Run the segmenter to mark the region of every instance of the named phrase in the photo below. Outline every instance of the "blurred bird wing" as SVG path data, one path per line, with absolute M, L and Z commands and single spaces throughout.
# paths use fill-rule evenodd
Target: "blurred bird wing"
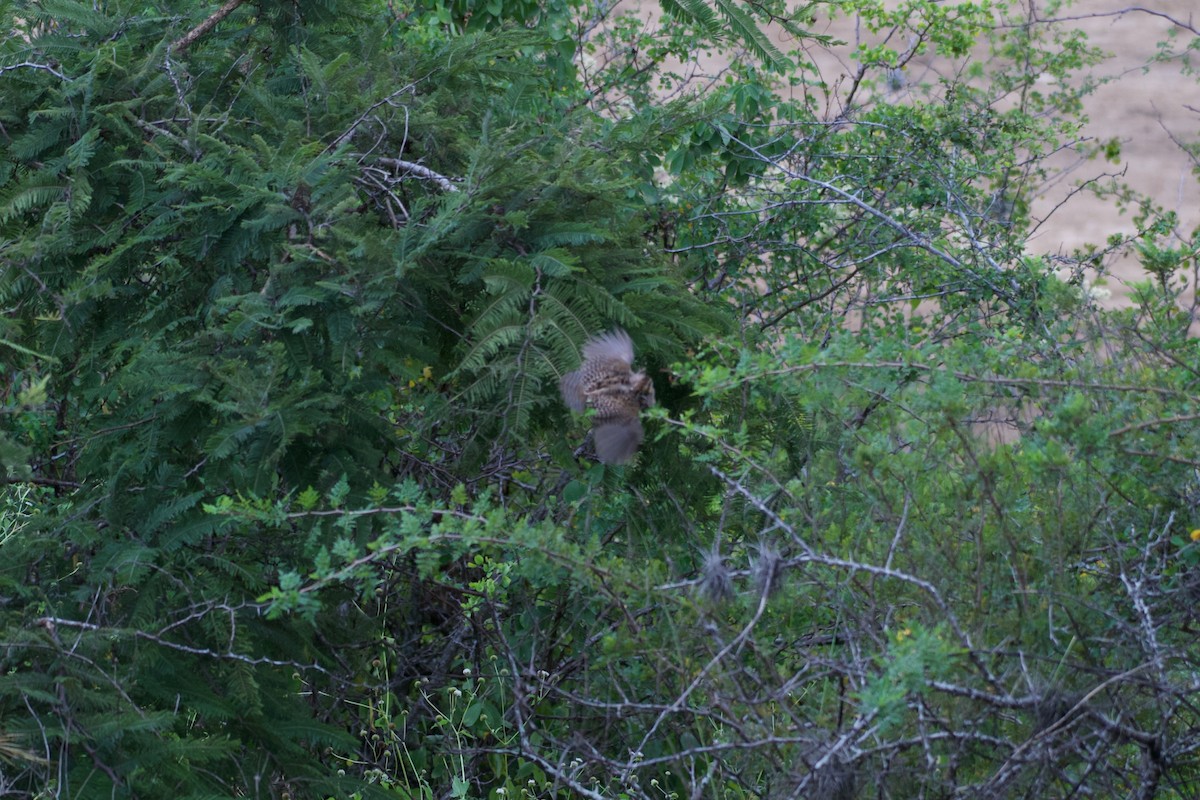
M 580 371 L 566 373 L 560 380 L 560 390 L 565 403 L 573 412 L 582 413 L 585 409 L 587 400 L 582 383 Z
M 624 363 L 626 367 L 631 367 L 634 357 L 632 341 L 627 333 L 621 329 L 614 330 L 594 337 L 585 343 L 583 350 L 583 357 L 585 361 L 614 359 Z
M 624 464 L 632 459 L 644 437 L 643 427 L 637 417 L 595 423 L 593 428 L 596 453 L 600 461 L 606 464 Z

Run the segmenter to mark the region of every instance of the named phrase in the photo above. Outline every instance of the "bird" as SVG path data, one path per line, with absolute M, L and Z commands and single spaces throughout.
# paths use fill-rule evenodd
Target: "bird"
M 627 463 L 633 458 L 645 435 L 639 416 L 641 411 L 656 404 L 653 382 L 644 371 L 633 372 L 633 342 L 625 331 L 619 328 L 592 337 L 584 343 L 582 352 L 583 358 L 578 370 L 565 374 L 560 381 L 560 390 L 566 404 L 573 412 L 582 413 L 588 408 L 596 410 L 592 421 L 596 455 L 603 464 L 617 465 Z

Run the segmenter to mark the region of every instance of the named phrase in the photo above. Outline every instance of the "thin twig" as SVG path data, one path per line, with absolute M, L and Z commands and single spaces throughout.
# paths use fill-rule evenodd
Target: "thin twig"
M 1138 423 L 1127 425 L 1110 432 L 1109 436 L 1113 437 L 1125 434 L 1136 430 L 1163 425 L 1168 425 L 1180 422 L 1192 421 L 1200 419 L 1200 414 L 1188 414 L 1173 417 L 1154 419 Z
M 332 675 L 329 670 L 315 663 L 307 664 L 289 660 L 273 659 L 265 657 L 251 657 L 230 651 L 223 653 L 207 648 L 189 646 L 169 641 L 147 632 L 133 629 L 132 636 L 149 641 L 164 647 L 186 653 L 220 659 L 232 660 L 252 665 L 266 665 L 316 671 L 328 675 Z M 107 628 L 93 623 L 56 617 L 44 617 L 36 619 L 34 624 L 52 631 L 59 627 L 67 627 L 97 632 L 103 631 L 108 633 L 117 634 L 121 633 L 121 629 Z

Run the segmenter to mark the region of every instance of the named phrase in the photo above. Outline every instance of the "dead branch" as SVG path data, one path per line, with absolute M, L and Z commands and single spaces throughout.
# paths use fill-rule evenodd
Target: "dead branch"
M 211 30 L 245 1 L 243 0 L 229 0 L 224 5 L 201 23 L 171 45 L 171 53 L 177 55 L 182 53 L 193 43 Z

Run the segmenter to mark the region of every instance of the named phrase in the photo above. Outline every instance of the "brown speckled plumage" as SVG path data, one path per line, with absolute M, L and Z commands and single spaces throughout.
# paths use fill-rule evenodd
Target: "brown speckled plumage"
M 654 384 L 644 372 L 632 370 L 633 348 L 631 338 L 622 330 L 618 329 L 589 339 L 583 349 L 583 362 L 578 370 L 564 375 L 560 382 L 560 388 L 565 402 L 573 411 L 582 412 L 589 407 L 595 409 L 593 428 L 596 452 L 600 461 L 606 464 L 622 464 L 632 459 L 643 439 L 643 430 L 639 417 L 641 410 L 655 404 Z

